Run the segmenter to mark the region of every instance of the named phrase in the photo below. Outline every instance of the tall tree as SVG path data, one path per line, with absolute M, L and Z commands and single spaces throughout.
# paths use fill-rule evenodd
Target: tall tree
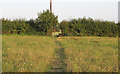
M 58 16 L 56 16 L 48 10 L 44 11 L 44 9 L 42 13 L 38 13 L 38 17 L 35 22 L 37 27 L 37 31 L 40 32 L 41 35 L 47 35 L 47 33 L 49 33 L 51 29 L 51 31 L 52 33 L 54 26 L 55 28 L 58 23 Z

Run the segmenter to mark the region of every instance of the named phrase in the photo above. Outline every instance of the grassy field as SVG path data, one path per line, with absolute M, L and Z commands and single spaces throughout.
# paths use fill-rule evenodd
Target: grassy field
M 67 70 L 68 72 L 72 70 L 74 72 L 84 72 L 82 71 L 89 72 L 117 72 L 118 70 L 118 38 L 114 38 L 104 37 L 100 38 L 102 37 L 89 37 L 73 38 L 68 38 L 70 37 L 66 38 L 64 36 L 61 41 L 62 45 L 65 49 L 65 54 L 67 59 L 65 61 L 67 64 Z
M 0 74 L 2 71 L 2 36 L 0 34 Z
M 47 71 L 50 59 L 51 59 L 54 52 L 55 47 L 56 49 L 56 43 L 55 45 L 54 39 L 53 39 L 49 37 L 32 36 L 3 36 L 2 41 L 3 46 L 2 51 L 2 68 L 3 72 L 43 72 Z
M 57 53 L 54 52 L 56 51 L 54 50 L 59 49 L 59 52 L 61 47 L 62 51 L 63 51 L 64 48 L 64 54 L 66 58 L 67 59 L 63 60 L 66 65 L 67 65 L 66 70 L 68 72 L 72 72 L 70 71 L 77 72 L 114 72 L 118 71 L 118 38 L 100 37 L 80 37 L 76 38 L 70 37 L 53 38 L 51 37 L 33 36 L 3 36 L 2 41 L 2 68 L 3 72 L 46 72 L 51 69 L 50 68 L 49 69 L 50 63 L 51 59 L 53 61 L 55 60 L 52 58 L 56 57 Z M 58 57 L 64 56 L 63 55 L 59 55 Z M 56 41 L 60 43 L 59 44 L 57 43 L 56 42 Z M 59 57 L 58 60 L 60 60 Z M 59 64 L 58 62 L 57 64 Z

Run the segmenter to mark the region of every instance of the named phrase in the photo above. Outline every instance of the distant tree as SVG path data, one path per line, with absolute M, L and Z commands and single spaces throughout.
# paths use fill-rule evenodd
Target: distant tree
M 62 31 L 62 35 L 66 36 L 69 35 L 70 35 L 69 22 L 64 20 L 64 21 L 61 22 L 59 28 L 60 26 L 60 28 Z
M 0 34 L 2 34 L 2 19 L 0 17 Z
M 29 24 L 29 28 L 27 29 L 25 33 L 29 35 L 37 35 L 36 25 L 35 20 L 31 19 L 25 22 L 28 24 Z
M 58 23 L 58 16 L 56 16 L 48 10 L 44 11 L 42 13 L 38 13 L 38 17 L 35 22 L 36 24 L 36 28 L 37 32 L 41 33 L 39 34 L 42 35 L 46 35 L 51 32 L 53 31 L 53 27 L 57 27 L 56 26 Z
M 28 28 L 29 26 L 29 24 L 26 24 L 26 20 L 22 19 L 17 19 L 12 21 L 7 19 L 4 19 L 3 17 L 2 22 L 2 33 L 5 34 L 24 34 Z
M 120 23 L 115 24 L 114 22 L 105 21 L 95 20 L 94 20 L 91 18 L 86 19 L 84 16 L 84 18 L 72 19 L 68 21 L 64 20 L 62 22 L 58 23 L 58 16 L 56 16 L 48 10 L 44 11 L 40 13 L 38 13 L 38 19 L 37 17 L 34 21 L 33 19 L 27 21 L 24 19 L 17 19 L 12 21 L 9 19 L 4 19 L 3 17 L 2 22 L 2 33 L 5 34 L 24 34 L 45 35 L 50 36 L 52 34 L 54 26 L 56 30 L 57 31 L 61 30 L 62 31 L 62 35 L 65 36 L 98 36 L 102 37 L 105 36 L 110 37 L 114 37 L 118 36 L 118 33 L 120 33 Z M 120 37 L 120 34 L 119 35 Z
M 118 28 L 118 35 L 120 38 L 120 22 L 117 24 Z M 120 3 L 120 2 L 119 1 L 119 3 Z
M 102 21 L 98 20 L 94 20 L 91 18 L 85 19 L 87 18 L 81 18 L 83 19 L 80 18 L 78 19 L 73 19 L 69 21 L 62 21 L 60 24 L 60 29 L 62 30 L 62 34 L 68 36 L 98 36 L 102 37 L 105 36 L 114 37 L 118 36 L 118 24 L 117 26 L 114 22 Z

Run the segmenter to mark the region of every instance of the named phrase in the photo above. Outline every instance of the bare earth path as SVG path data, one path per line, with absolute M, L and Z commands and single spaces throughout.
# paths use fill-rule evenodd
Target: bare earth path
M 53 56 L 52 60 L 51 61 L 50 68 L 49 72 L 66 72 L 66 68 L 67 66 L 64 62 L 64 61 L 66 58 L 64 53 L 64 49 L 58 39 L 56 42 L 56 43 L 59 47 L 55 49 L 54 53 L 55 52 L 55 54 Z

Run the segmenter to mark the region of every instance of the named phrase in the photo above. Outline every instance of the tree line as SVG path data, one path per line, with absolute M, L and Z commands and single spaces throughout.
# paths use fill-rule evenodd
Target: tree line
M 116 24 L 113 22 L 106 21 L 94 20 L 91 18 L 85 19 L 87 18 L 81 18 L 77 19 L 73 19 L 69 21 L 62 21 L 60 24 L 60 29 L 62 30 L 63 34 L 63 35 L 70 36 L 101 36 L 99 37 L 108 36 L 106 37 L 110 36 L 108 37 L 114 37 L 118 36 L 118 24 Z
M 33 35 L 44 35 L 42 36 L 46 35 L 50 35 L 52 33 L 53 29 L 53 26 L 54 28 L 57 24 L 58 26 L 58 16 L 55 16 L 52 12 L 51 14 L 49 10 L 45 10 L 47 11 L 44 11 L 40 13 L 38 13 L 38 18 L 34 19 L 36 20 L 30 19 L 31 20 L 20 19 L 16 19 L 11 21 L 10 19 L 6 19 L 2 18 L 2 34 L 18 34 Z
M 44 11 L 40 13 L 38 13 L 38 17 L 34 20 L 32 19 L 28 20 L 22 19 L 10 20 L 2 18 L 2 33 L 5 34 L 16 34 L 33 35 L 50 36 L 51 36 L 51 35 L 54 30 L 57 31 L 61 30 L 62 32 L 62 36 L 98 36 L 103 37 L 105 36 L 110 37 L 114 37 L 118 36 L 118 24 L 116 24 L 113 22 L 106 21 L 94 20 L 91 18 L 87 18 L 89 19 L 84 18 L 72 19 L 68 21 L 64 20 L 63 21 L 59 23 L 58 20 L 58 16 L 56 16 L 48 10 L 47 10 L 45 11 Z

